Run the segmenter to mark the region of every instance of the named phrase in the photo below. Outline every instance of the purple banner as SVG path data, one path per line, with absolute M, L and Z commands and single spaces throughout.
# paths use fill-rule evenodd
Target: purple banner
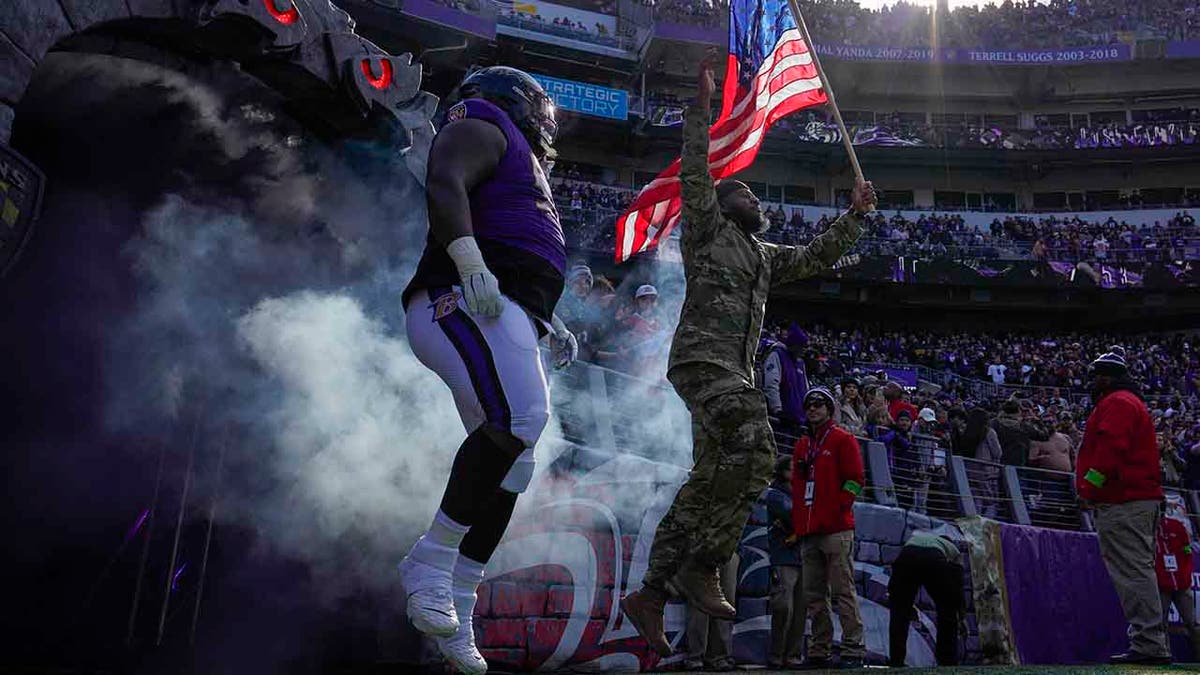
M 487 15 L 469 13 L 432 0 L 403 0 L 402 12 L 411 16 L 455 28 L 478 36 L 495 39 L 496 34 L 496 15 L 494 11 Z
M 874 373 L 883 370 L 886 374 L 889 381 L 894 381 L 900 384 L 907 389 L 915 389 L 918 385 L 918 371 L 914 368 L 906 368 L 890 366 L 875 363 L 873 364 L 864 364 L 859 367 L 870 373 Z
M 728 34 L 727 29 L 720 27 L 714 28 L 657 21 L 654 26 L 654 37 L 658 38 L 727 46 L 728 42 Z
M 1013 635 L 1021 664 L 1073 664 L 1106 662 L 1109 656 L 1127 650 L 1126 624 L 1113 585 L 1101 558 L 1096 535 L 1006 524 L 1001 524 L 1001 533 L 1004 571 Z
M 872 47 L 817 44 L 817 50 L 819 55 L 846 60 L 871 61 L 895 61 L 1011 65 L 1058 65 L 1078 63 L 1094 63 L 1132 60 L 1132 50 L 1128 45 L 1120 44 L 1096 47 L 1043 50 L 981 50 L 977 49 Z
M 884 47 L 818 44 L 817 49 L 819 55 L 843 60 L 1014 65 L 1044 65 L 1127 61 L 1132 59 L 1132 48 L 1125 44 L 1115 44 L 1106 46 L 1039 50 L 996 50 L 945 48 L 936 49 L 926 48 Z M 655 23 L 654 36 L 660 38 L 725 46 L 728 40 L 727 31 L 719 28 L 679 24 L 659 21 Z M 1172 43 L 1186 46 L 1200 43 Z
M 1167 44 L 1166 54 L 1167 58 L 1200 58 L 1200 41 L 1172 41 Z

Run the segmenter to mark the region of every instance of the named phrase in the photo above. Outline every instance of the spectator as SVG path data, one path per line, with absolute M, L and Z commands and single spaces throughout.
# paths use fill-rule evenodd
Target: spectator
M 853 377 L 844 377 L 841 384 L 841 400 L 838 410 L 837 423 L 855 436 L 863 436 L 865 432 L 867 410 L 859 391 L 859 381 Z
M 828 599 L 831 595 L 842 628 L 841 663 L 842 667 L 861 667 L 864 654 L 863 629 L 854 582 L 853 566 L 851 558 L 854 542 L 853 503 L 861 492 L 865 479 L 859 447 L 855 438 L 832 420 L 837 402 L 826 388 L 814 388 L 803 399 L 810 429 L 795 445 L 793 460 L 793 525 L 795 533 L 801 538 L 802 572 L 805 605 L 812 622 L 812 636 L 805 665 L 809 668 L 829 667 L 831 660 L 833 629 Z
M 993 364 L 988 367 L 987 373 L 994 384 L 1005 384 L 1007 367 L 1002 362 L 1001 357 L 998 355 L 994 357 Z
M 1159 450 L 1160 458 L 1160 465 L 1163 484 L 1168 486 L 1179 487 L 1181 480 L 1180 471 L 1186 467 L 1186 462 L 1173 450 L 1173 446 L 1166 433 L 1160 432 L 1156 436 L 1156 440 Z
M 1029 466 L 1044 469 L 1070 473 L 1073 468 L 1074 445 L 1071 439 L 1060 431 L 1054 430 L 1046 441 L 1032 441 L 1030 447 Z
M 892 471 L 898 500 L 902 508 L 911 509 L 918 513 L 925 513 L 930 480 L 941 472 L 935 464 L 933 455 L 934 447 L 929 444 L 916 442 L 912 434 L 912 417 L 907 409 L 901 409 L 891 427 L 878 438 L 885 446 Z
M 890 611 L 889 628 L 889 667 L 902 668 L 906 665 L 906 651 L 910 623 L 917 618 L 914 603 L 919 589 L 924 588 L 934 602 L 937 618 L 936 660 L 939 666 L 956 666 L 959 660 L 958 651 L 959 622 L 963 607 L 964 572 L 961 553 L 956 545 L 949 537 L 936 535 L 932 532 L 919 530 L 913 532 L 905 543 L 893 565 L 888 587 Z
M 976 468 L 976 475 L 980 488 L 980 499 L 983 503 L 983 517 L 996 518 L 1000 502 L 999 493 L 1000 465 L 1003 459 L 1002 448 L 997 434 L 991 423 L 990 417 L 984 408 L 974 407 L 967 415 L 965 426 L 961 436 L 964 453 L 982 463 L 972 466 Z
M 888 431 L 892 425 L 893 421 L 888 411 L 888 407 L 882 393 L 882 388 L 876 388 L 872 390 L 875 394 L 872 398 L 867 413 L 866 423 L 863 427 L 869 438 L 877 438 Z
M 771 638 L 768 667 L 776 669 L 798 665 L 805 628 L 805 611 L 798 542 L 792 522 L 792 457 L 785 455 L 777 458 L 773 482 L 766 492 L 766 503 L 769 521 L 768 542 L 771 567 L 771 590 L 770 601 L 771 623 Z
M 890 467 L 897 468 L 896 459 L 899 458 L 903 461 L 915 461 L 915 451 L 913 447 L 911 438 L 912 416 L 908 410 L 902 409 L 891 425 L 876 437 L 886 446 Z
M 1189 532 L 1182 521 L 1163 514 L 1157 529 L 1155 567 L 1162 608 L 1163 626 L 1168 626 L 1169 607 L 1174 603 L 1191 642 L 1193 655 L 1200 655 L 1200 626 L 1197 622 L 1195 602 L 1191 592 L 1193 585 L 1193 554 Z
M 1003 464 L 1014 466 L 1026 466 L 1029 458 L 1031 443 L 1035 441 L 1048 441 L 1050 436 L 1040 424 L 1029 418 L 1027 411 L 1023 413 L 1021 404 L 1017 400 L 1010 399 L 1003 404 L 1001 415 L 993 423 L 993 427 L 996 431 L 1003 451 Z
M 1076 486 L 1081 499 L 1094 505 L 1096 527 L 1099 537 L 1100 550 L 1129 624 L 1130 648 L 1127 653 L 1113 656 L 1112 663 L 1147 664 L 1169 663 L 1171 659 L 1156 578 L 1152 571 L 1155 547 L 1154 534 L 1163 493 L 1160 483 L 1159 458 L 1151 418 L 1135 383 L 1130 379 L 1125 358 L 1119 353 L 1108 351 L 1091 364 L 1095 407 L 1088 419 L 1076 469 Z
M 946 438 L 948 431 L 945 420 L 939 421 L 939 412 L 930 407 L 926 407 L 921 409 L 918 415 L 919 425 L 917 432 L 936 437 L 940 441 Z
M 899 383 L 892 381 L 888 381 L 884 387 L 884 397 L 887 402 L 889 416 L 894 420 L 898 418 L 898 413 L 902 410 L 908 412 L 910 422 L 918 417 L 918 409 L 906 400 L 906 393 L 903 387 Z
M 569 271 L 567 277 L 567 290 L 561 297 L 554 311 L 564 323 L 576 336 L 581 348 L 587 343 L 587 326 L 585 322 L 585 318 L 588 312 L 588 300 L 594 285 L 594 280 L 591 268 L 583 263 L 572 267 Z
M 616 340 L 621 344 L 616 345 L 618 367 L 623 371 L 651 379 L 656 379 L 661 374 L 655 371 L 655 365 L 666 362 L 664 356 L 669 344 L 666 334 L 656 316 L 658 291 L 652 284 L 642 284 L 635 290 L 632 308 L 617 313 L 617 320 L 621 330 Z
M 1191 490 L 1200 490 L 1200 442 L 1197 442 L 1180 453 L 1184 466 L 1181 477 L 1181 485 L 1184 489 Z
M 1065 435 L 1070 439 L 1072 449 L 1071 460 L 1073 467 L 1079 446 L 1082 440 L 1082 435 L 1079 428 L 1075 423 L 1070 412 L 1060 412 L 1057 428 L 1059 432 Z
M 803 356 L 804 347 L 808 344 L 808 336 L 800 327 L 793 324 L 788 330 L 784 344 L 774 343 L 769 346 L 764 360 L 762 381 L 769 414 L 774 417 L 778 417 L 785 431 L 795 435 L 805 420 L 802 403 L 809 386 Z

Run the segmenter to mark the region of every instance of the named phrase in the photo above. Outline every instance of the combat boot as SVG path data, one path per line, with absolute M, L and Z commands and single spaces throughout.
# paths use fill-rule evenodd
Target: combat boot
M 663 657 L 671 656 L 672 650 L 664 632 L 664 612 L 667 596 L 665 592 L 644 585 L 641 590 L 627 595 L 621 600 L 621 608 L 640 635 L 644 638 L 648 645 Z
M 714 618 L 732 620 L 736 618 L 736 610 L 726 599 L 721 588 L 719 573 L 716 567 L 708 568 L 692 565 L 686 565 L 676 573 L 672 584 L 684 598 L 689 605 Z

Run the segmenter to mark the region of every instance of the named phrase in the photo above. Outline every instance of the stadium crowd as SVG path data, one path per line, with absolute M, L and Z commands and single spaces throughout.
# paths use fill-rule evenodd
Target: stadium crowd
M 643 0 L 645 4 L 653 6 L 656 19 L 667 22 L 698 26 L 706 28 L 724 28 L 727 24 L 729 9 L 728 1 L 716 0 Z
M 912 147 L 1011 150 L 1110 149 L 1194 145 L 1200 137 L 1200 109 L 1173 110 L 1132 110 L 1132 119 L 1126 123 L 1113 121 L 1100 112 L 1092 123 L 1072 126 L 1069 119 L 1050 121 L 1053 116 L 1035 115 L 1033 128 L 1021 128 L 1014 121 L 987 119 L 982 115 L 961 115 L 957 118 L 925 123 L 925 113 L 879 113 L 848 111 L 847 130 L 855 146 Z M 777 121 L 768 133 L 769 138 L 796 140 L 807 143 L 842 144 L 841 133 L 829 112 L 822 109 L 810 109 Z M 673 127 L 682 125 L 684 102 L 670 92 L 652 91 L 643 99 L 631 98 L 631 112 L 642 115 L 654 127 Z
M 957 125 L 941 126 L 907 123 L 899 120 L 885 119 L 878 124 L 852 125 L 846 129 L 857 146 L 927 147 L 961 149 L 1042 150 L 1073 149 L 1100 149 L 1192 145 L 1200 138 L 1200 122 L 1145 123 L 1122 125 L 1114 123 L 1078 128 L 1047 126 L 1030 129 L 1009 128 L 1002 125 L 980 126 L 964 122 Z M 777 136 L 787 134 L 803 142 L 841 144 L 841 136 L 836 124 L 813 112 L 808 112 L 808 122 L 788 119 L 780 121 L 772 130 Z
M 1084 220 L 1078 217 L 1064 218 L 1051 215 L 1038 218 L 1009 216 L 994 219 L 988 231 L 970 228 L 958 214 L 923 214 L 914 221 L 897 212 L 890 217 L 881 212 L 868 219 L 866 235 L 853 252 L 883 255 L 1050 260 L 1075 262 L 1086 261 L 1111 262 L 1165 262 L 1193 258 L 1200 241 L 1193 216 L 1183 210 L 1168 221 L 1141 228 L 1110 218 L 1102 222 Z M 795 244 L 806 243 L 826 228 L 830 220 L 826 215 L 814 223 L 808 221 L 794 208 L 790 218 L 785 218 L 784 209 L 780 204 L 769 211 L 768 216 L 776 227 L 766 236 L 781 243 Z
M 1172 39 L 1183 40 L 1196 37 L 1200 22 L 1195 4 L 1187 0 L 1080 0 L 1020 1 L 1006 0 L 1002 2 L 955 7 L 941 22 L 940 46 L 960 48 L 1005 49 L 1031 49 L 1098 46 L 1116 43 L 1122 33 L 1147 32 Z M 933 18 L 929 6 L 898 2 L 872 11 L 851 0 L 801 1 L 801 9 L 816 41 L 871 46 L 928 47 L 933 45 Z
M 509 10 L 500 12 L 499 22 L 516 27 L 566 38 L 584 41 L 615 48 L 621 47 L 621 36 L 613 34 L 603 23 L 597 22 L 591 27 L 580 21 L 575 21 L 567 17 L 558 17 L 548 20 L 538 13 L 528 13 Z
M 934 45 L 934 25 L 940 29 L 939 47 L 997 49 L 1040 49 L 1110 45 L 1129 34 L 1148 34 L 1178 41 L 1200 38 L 1200 10 L 1192 0 L 1022 0 L 957 7 L 934 23 L 931 7 L 901 1 L 872 10 L 852 0 L 800 0 L 801 10 L 816 42 L 823 44 L 924 48 Z M 729 5 L 721 0 L 655 0 L 655 14 L 662 20 L 719 29 L 725 24 Z
M 1140 229 L 1110 217 L 1104 221 L 1088 221 L 1075 216 L 1008 217 L 995 219 L 988 231 L 968 227 L 960 215 L 930 213 L 911 220 L 897 212 L 890 216 L 881 211 L 868 218 L 866 235 L 852 251 L 860 254 L 967 257 L 971 258 L 1118 262 L 1157 262 L 1195 258 L 1200 239 L 1193 215 L 1182 210 L 1169 220 Z M 580 175 L 567 168 L 567 177 L 554 179 L 554 187 L 569 239 L 574 247 L 598 251 L 610 251 L 614 243 L 616 218 L 631 202 L 637 191 L 615 186 L 602 185 L 572 178 Z M 804 244 L 829 226 L 828 216 L 810 221 L 802 207 L 786 207 L 781 204 L 767 204 L 763 211 L 773 226 L 764 236 L 777 243 Z

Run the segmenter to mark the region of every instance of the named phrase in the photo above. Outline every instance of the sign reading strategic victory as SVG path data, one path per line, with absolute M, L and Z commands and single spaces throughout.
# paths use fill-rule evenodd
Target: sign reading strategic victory
M 566 110 L 607 118 L 625 120 L 628 115 L 628 93 L 623 90 L 534 74 L 532 76 L 540 83 L 557 107 Z

